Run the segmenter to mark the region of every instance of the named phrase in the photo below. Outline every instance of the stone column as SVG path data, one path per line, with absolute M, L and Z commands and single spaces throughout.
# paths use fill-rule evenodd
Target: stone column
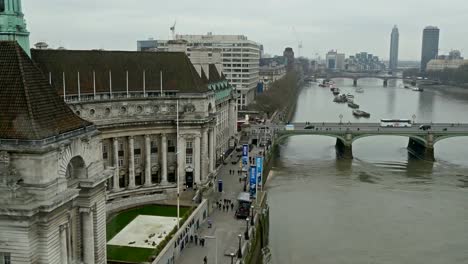
M 228 124 L 227 128 L 228 130 L 228 140 L 229 142 L 230 138 L 234 136 L 235 134 L 235 130 L 237 121 L 237 117 L 235 115 L 235 107 L 233 103 L 233 101 L 232 99 L 229 103 L 229 107 Z
M 177 149 L 177 169 L 178 177 L 180 182 L 185 182 L 185 155 L 186 149 L 185 138 L 181 136 L 179 136 L 178 144 Z
M 68 255 L 67 246 L 68 242 L 67 235 L 67 224 L 65 224 L 60 226 L 60 249 L 61 263 L 66 264 L 68 264 Z
M 151 140 L 149 135 L 145 135 L 145 179 L 144 186 L 147 186 L 145 187 L 151 186 L 152 182 L 151 184 Z
M 203 131 L 202 129 L 202 134 L 201 153 L 201 181 L 205 180 L 207 177 L 209 173 L 209 161 L 208 148 L 209 144 L 208 139 L 208 132 L 205 128 Z
M 85 264 L 95 264 L 94 241 L 94 231 L 93 210 L 90 208 L 80 208 L 80 212 L 82 216 L 82 221 L 83 235 L 82 239 L 83 249 L 83 260 Z
M 119 161 L 118 153 L 119 147 L 118 138 L 113 138 L 113 148 L 114 162 L 115 172 L 113 178 L 113 186 L 112 190 L 115 192 L 119 191 L 120 190 L 119 181 L 120 174 Z
M 162 134 L 161 137 L 161 146 L 160 153 L 162 158 L 161 161 L 161 185 L 164 185 L 168 183 L 167 176 L 167 138 L 166 134 Z
M 209 130 L 209 170 L 212 174 L 214 172 L 215 168 L 215 153 L 214 155 L 215 149 L 215 141 L 214 136 L 215 138 L 215 134 L 214 132 L 215 128 Z
M 194 161 L 194 181 L 195 183 L 200 184 L 201 180 L 200 175 L 201 170 L 200 169 L 200 164 L 201 150 L 200 135 L 196 135 L 195 138 L 194 155 L 193 153 Z
M 129 182 L 128 189 L 132 189 L 135 188 L 135 172 L 134 153 L 134 140 L 133 136 L 130 136 L 129 139 Z

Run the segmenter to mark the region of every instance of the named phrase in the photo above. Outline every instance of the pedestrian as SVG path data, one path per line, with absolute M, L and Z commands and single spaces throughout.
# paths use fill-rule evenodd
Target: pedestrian
M 192 234 L 190 237 L 190 242 L 193 243 L 194 238 Z
M 231 210 L 235 209 L 234 208 L 234 204 L 232 202 L 231 204 Z
M 203 238 L 201 238 L 200 243 L 203 248 L 205 245 L 205 239 Z
M 195 245 L 198 245 L 198 235 L 195 235 L 194 240 L 195 238 Z
M 207 264 L 207 256 L 205 256 L 203 260 L 204 262 L 204 264 Z

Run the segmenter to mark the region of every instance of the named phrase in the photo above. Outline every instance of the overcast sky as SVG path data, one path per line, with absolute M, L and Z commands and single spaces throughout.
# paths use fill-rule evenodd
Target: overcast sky
M 323 58 L 328 50 L 335 49 L 348 55 L 361 51 L 366 51 L 386 59 L 389 55 L 390 32 L 394 24 L 398 25 L 400 33 L 400 60 L 420 60 L 422 31 L 426 25 L 435 25 L 441 29 L 440 40 L 440 53 L 447 53 L 452 49 L 458 49 L 468 58 L 468 0 L 328 0 L 324 1 L 310 0 L 135 0 L 23 0 L 23 8 L 31 35 L 31 42 L 45 41 L 53 48 L 63 46 L 68 49 L 83 49 L 136 50 L 136 40 L 152 37 L 156 39 L 168 39 L 170 35 L 170 26 L 177 20 L 176 32 L 180 34 L 204 34 L 209 31 L 215 34 L 244 34 L 250 39 L 263 44 L 267 54 L 281 54 L 285 46 L 292 46 L 297 54 L 298 40 L 303 42 L 302 55 L 313 58 L 317 54 Z

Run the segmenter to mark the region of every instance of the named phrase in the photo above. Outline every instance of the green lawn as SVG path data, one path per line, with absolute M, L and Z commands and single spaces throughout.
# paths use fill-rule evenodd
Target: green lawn
M 122 212 L 113 217 L 107 225 L 107 229 L 106 236 L 108 241 L 114 237 L 121 230 L 134 219 L 139 215 L 147 215 L 177 217 L 177 207 L 173 206 L 153 205 L 147 205 L 141 207 L 130 209 Z M 109 260 L 140 263 L 148 260 L 148 259 L 155 251 L 155 249 L 140 248 L 121 246 L 113 246 L 107 245 L 107 258 Z M 191 209 L 187 207 L 180 207 L 180 214 L 181 218 Z

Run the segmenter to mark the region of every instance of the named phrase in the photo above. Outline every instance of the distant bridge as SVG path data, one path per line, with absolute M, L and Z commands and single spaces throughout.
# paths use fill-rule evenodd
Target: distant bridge
M 397 76 L 383 75 L 379 74 L 367 73 L 351 73 L 341 72 L 338 72 L 334 73 L 328 73 L 325 75 L 319 77 L 327 79 L 343 78 L 352 79 L 353 81 L 353 86 L 357 86 L 358 81 L 359 79 L 368 78 L 375 78 L 383 80 L 383 85 L 385 88 L 388 84 L 388 80 L 395 79 L 403 79 L 403 77 Z
M 425 160 L 434 161 L 434 147 L 435 143 L 447 138 L 468 136 L 468 124 L 434 123 L 431 124 L 431 129 L 425 131 L 418 128 L 423 124 L 413 124 L 412 127 L 403 128 L 387 127 L 381 127 L 379 123 L 309 123 L 307 126 L 306 123 L 291 123 L 295 128 L 291 130 L 286 130 L 284 125 L 267 125 L 266 127 L 262 125 L 252 125 L 249 129 L 257 132 L 263 130 L 267 130 L 272 131 L 276 143 L 288 137 L 296 135 L 320 135 L 333 137 L 337 139 L 336 144 L 337 154 L 344 158 L 353 158 L 352 149 L 352 143 L 358 139 L 371 136 L 388 135 L 409 137 L 408 147 L 408 151 L 415 156 Z

